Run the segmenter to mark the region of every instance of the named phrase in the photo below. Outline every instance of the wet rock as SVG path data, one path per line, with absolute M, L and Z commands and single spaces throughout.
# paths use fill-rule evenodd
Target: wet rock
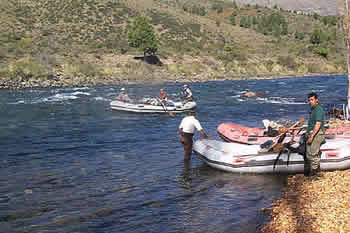
M 253 98 L 262 97 L 266 96 L 262 93 L 257 93 L 252 91 L 248 91 L 243 93 L 240 95 L 243 97 Z

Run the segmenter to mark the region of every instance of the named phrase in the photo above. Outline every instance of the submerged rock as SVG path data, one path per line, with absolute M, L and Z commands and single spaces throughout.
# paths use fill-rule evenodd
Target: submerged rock
M 257 93 L 252 91 L 248 91 L 243 93 L 242 92 L 241 96 L 251 98 L 263 97 L 266 96 L 262 93 Z

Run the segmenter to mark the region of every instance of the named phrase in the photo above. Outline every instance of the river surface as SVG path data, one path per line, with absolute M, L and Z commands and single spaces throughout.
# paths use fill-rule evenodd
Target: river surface
M 108 105 L 118 93 L 121 85 L 83 88 L 64 88 L 9 90 L 0 90 L 0 232 L 56 232 L 126 233 L 197 232 L 219 233 L 232 232 L 257 232 L 262 223 L 269 219 L 259 209 L 269 207 L 273 200 L 279 199 L 287 177 L 278 174 L 268 175 L 231 174 L 212 169 L 193 155 L 190 168 L 184 166 L 182 145 L 178 141 L 177 127 L 184 115 L 178 113 L 174 118 L 164 114 L 141 114 L 112 111 Z M 198 105 L 198 117 L 206 132 L 214 138 L 220 140 L 215 129 L 220 123 L 230 121 L 250 126 L 263 126 L 261 119 L 279 120 L 284 118 L 293 121 L 308 115 L 307 95 L 311 90 L 319 93 L 321 103 L 324 107 L 346 101 L 347 81 L 345 76 L 286 78 L 271 80 L 251 80 L 193 83 L 191 87 Z M 174 83 L 163 85 L 125 85 L 129 96 L 138 99 L 158 93 L 160 88 L 165 87 L 171 98 L 176 99 L 184 83 Z M 264 93 L 265 98 L 251 99 L 239 97 L 246 90 Z

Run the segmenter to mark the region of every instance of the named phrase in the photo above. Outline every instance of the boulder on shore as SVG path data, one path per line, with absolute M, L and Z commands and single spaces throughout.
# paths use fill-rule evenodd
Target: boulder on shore
M 243 97 L 253 98 L 262 97 L 266 96 L 262 93 L 258 93 L 251 91 L 247 91 L 243 93 L 240 95 Z

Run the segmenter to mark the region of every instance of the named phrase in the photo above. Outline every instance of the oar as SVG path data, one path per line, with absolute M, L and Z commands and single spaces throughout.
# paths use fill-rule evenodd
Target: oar
M 164 111 L 164 112 L 168 112 L 169 116 L 174 116 L 175 114 L 176 113 L 167 110 L 166 107 L 162 101 L 163 100 L 160 100 L 157 96 L 155 97 L 161 105 Z
M 276 139 L 281 137 L 281 136 L 286 134 L 289 130 L 298 129 L 300 128 L 297 128 L 298 125 L 304 122 L 305 119 L 302 117 L 302 118 L 298 120 L 298 121 L 288 128 L 286 128 L 285 132 L 280 133 L 280 134 L 275 137 Z
M 287 132 L 291 129 L 295 128 L 297 126 L 301 123 L 304 122 L 304 118 L 302 118 L 299 120 L 290 127 L 286 129 L 286 131 L 277 136 L 276 135 L 276 139 L 278 137 L 277 143 L 274 146 L 274 147 L 278 145 L 280 146 L 284 145 L 282 143 L 285 137 Z M 279 152 L 274 162 L 273 169 L 274 170 L 275 170 L 275 166 L 276 166 L 279 159 L 283 151 L 283 147 Z M 288 155 L 288 159 L 289 160 L 289 157 Z M 290 162 L 288 161 L 288 163 Z

